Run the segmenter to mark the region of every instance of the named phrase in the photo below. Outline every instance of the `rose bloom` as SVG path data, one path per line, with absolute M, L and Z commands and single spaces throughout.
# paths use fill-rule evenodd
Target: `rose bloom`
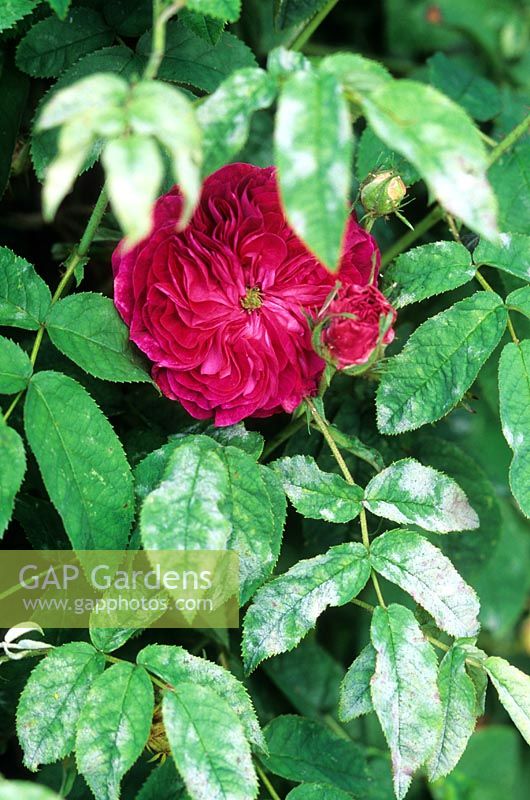
M 250 416 L 265 417 L 281 411 L 292 412 L 306 396 L 314 394 L 325 364 L 312 347 L 308 315 L 315 317 L 336 283 L 364 287 L 377 281 L 380 255 L 374 239 L 350 217 L 345 236 L 340 271 L 332 275 L 306 248 L 288 225 L 280 202 L 274 169 L 238 163 L 220 169 L 205 181 L 198 207 L 185 230 L 176 230 L 182 207 L 182 196 L 177 186 L 157 201 L 150 235 L 129 251 L 122 242 L 113 254 L 116 307 L 130 329 L 130 337 L 153 363 L 152 377 L 166 396 L 179 401 L 193 417 L 200 419 L 214 418 L 215 425 L 230 425 Z
M 391 326 L 387 329 L 382 337 L 380 333 L 380 320 L 388 315 L 395 321 L 396 312 L 380 291 L 372 283 L 362 286 L 351 284 L 339 289 L 336 297 L 330 304 L 325 315 L 329 317 L 329 323 L 323 330 L 322 341 L 329 353 L 331 361 L 340 369 L 365 364 L 379 344 L 386 345 L 394 340 L 394 332 Z

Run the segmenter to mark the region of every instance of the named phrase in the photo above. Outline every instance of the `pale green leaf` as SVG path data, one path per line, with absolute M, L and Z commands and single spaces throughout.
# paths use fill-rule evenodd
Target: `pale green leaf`
M 337 81 L 332 74 L 303 71 L 292 75 L 285 82 L 279 99 L 275 126 L 274 141 L 280 191 L 287 218 L 295 232 L 322 263 L 332 271 L 338 269 L 348 212 L 353 146 L 353 138 L 347 105 Z
M 246 671 L 250 672 L 263 660 L 276 654 L 290 650 L 302 639 L 315 624 L 318 617 L 329 606 L 341 606 L 348 602 L 360 592 L 369 578 L 370 570 L 366 549 L 359 543 L 346 543 L 329 549 L 327 553 L 295 564 L 287 573 L 276 578 L 258 590 L 245 617 L 242 648 Z
M 18 68 L 34 77 L 55 77 L 83 56 L 112 43 L 113 35 L 100 14 L 89 8 L 72 8 L 66 21 L 62 21 L 55 16 L 51 16 L 39 22 L 31 28 L 18 45 L 16 59 Z
M 502 429 L 506 440 L 515 454 L 510 467 L 510 486 L 513 494 L 524 514 L 530 517 L 530 340 L 524 340 L 518 344 L 510 343 L 505 346 L 499 362 L 499 400 Z
M 501 702 L 527 743 L 530 744 L 530 677 L 500 657 L 489 657 L 485 663 L 485 667 L 491 680 L 497 691 Z
M 20 488 L 26 468 L 26 459 L 23 441 L 17 432 L 1 421 L 0 426 L 0 537 L 3 535 L 11 518 L 16 494 Z
M 339 707 L 339 716 L 342 721 L 346 722 L 373 711 L 373 706 L 371 696 L 371 680 L 374 674 L 376 654 L 372 644 L 367 644 L 350 666 L 342 682 Z
M 16 255 L 8 248 L 0 247 L 0 326 L 13 326 L 33 330 L 37 330 L 45 317 L 51 301 L 51 294 L 45 283 L 37 274 L 33 266 L 24 259 Z
M 474 276 L 476 269 L 472 262 L 470 253 L 462 244 L 455 242 L 442 241 L 420 246 L 401 254 L 385 273 L 385 283 L 394 307 L 399 309 L 409 304 L 419 302 L 435 295 L 455 289 L 471 280 Z
M 467 653 L 455 644 L 445 655 L 440 665 L 438 677 L 438 684 L 442 708 L 442 725 L 434 751 L 427 764 L 429 780 L 433 781 L 450 773 L 460 759 L 474 730 L 476 722 L 476 700 L 473 682 L 466 672 L 465 660 Z
M 418 170 L 441 205 L 464 222 L 468 227 L 487 238 L 494 238 L 497 234 L 497 205 L 495 197 L 486 177 L 488 163 L 486 151 L 479 133 L 464 110 L 432 87 L 410 80 L 386 81 L 380 88 L 364 97 L 363 107 L 367 117 L 376 134 L 390 147 L 405 156 Z
M 149 376 L 141 366 L 138 359 L 130 345 L 128 329 L 119 316 L 112 301 L 108 298 L 92 292 L 85 292 L 71 295 L 61 300 L 53 306 L 46 320 L 46 329 L 53 343 L 59 350 L 91 375 L 105 380 L 131 382 L 148 381 Z
M 163 716 L 166 733 L 176 765 L 192 800 L 211 800 L 215 798 L 229 798 L 233 800 L 253 800 L 257 794 L 258 787 L 249 747 L 242 724 L 227 699 L 220 696 L 210 687 L 183 682 L 174 691 L 165 693 L 163 701 Z
M 373 568 L 385 578 L 398 586 L 413 597 L 415 601 L 429 612 L 439 628 L 456 637 L 470 637 L 476 635 L 479 630 L 478 616 L 479 610 L 479 603 L 476 593 L 461 577 L 445 555 L 421 535 L 412 531 L 396 530 L 385 533 L 373 542 L 370 551 L 370 558 Z
M 526 281 L 530 281 L 530 235 L 519 233 L 501 233 L 499 243 L 481 240 L 473 253 L 474 262 L 478 265 L 485 264 L 493 266 Z
M 266 752 L 266 746 L 252 702 L 243 684 L 225 668 L 206 659 L 195 656 L 178 646 L 156 645 L 149 645 L 139 652 L 136 662 L 156 675 L 166 683 L 178 690 L 179 684 L 186 683 L 208 687 L 226 700 L 239 719 L 248 740 L 258 750 Z
M 479 371 L 500 340 L 506 326 L 507 313 L 500 297 L 493 292 L 481 291 L 461 301 L 422 324 L 412 335 L 400 354 L 386 363 L 377 394 L 378 427 L 382 433 L 395 434 L 415 429 L 426 423 L 436 421 L 446 414 L 458 403 L 474 381 Z
M 45 178 L 42 194 L 43 215 L 46 221 L 51 221 L 64 197 L 71 191 L 76 178 L 80 173 L 89 155 L 94 139 L 93 133 L 84 118 L 75 118 L 61 126 L 58 138 L 58 151 L 56 156 L 46 169 Z
M 372 513 L 401 524 L 413 523 L 427 530 L 442 533 L 473 529 L 479 526 L 478 517 L 470 505 L 465 494 L 451 478 L 432 468 L 424 466 L 414 459 L 404 459 L 394 463 L 374 477 L 366 487 L 364 495 L 364 504 Z
M 239 17 L 241 10 L 241 0 L 187 0 L 186 6 L 193 11 L 226 21 L 235 22 Z
M 0 336 L 0 394 L 13 394 L 25 389 L 30 379 L 33 369 L 32 363 L 24 350 L 15 342 L 5 337 Z
M 112 666 L 95 680 L 83 706 L 77 727 L 76 752 L 78 770 L 85 779 L 97 800 L 119 800 L 121 779 L 140 756 L 148 739 L 154 708 L 154 698 L 153 687 L 146 671 L 142 668 L 126 662 L 121 662 Z
M 61 800 L 60 796 L 45 786 L 25 781 L 5 781 L 0 778 L 0 800 Z
M 43 371 L 34 375 L 28 388 L 24 412 L 24 425 L 29 444 L 35 456 L 48 492 L 63 521 L 67 533 L 75 549 L 120 549 L 126 546 L 134 509 L 131 473 L 122 446 L 110 424 L 85 389 L 72 379 L 57 372 Z
M 88 121 L 95 116 L 97 112 L 107 108 L 120 106 L 125 100 L 129 89 L 128 84 L 123 78 L 116 74 L 102 72 L 88 75 L 54 93 L 44 106 L 38 118 L 36 130 L 46 130 L 59 126 L 77 116 L 84 116 Z
M 131 134 L 126 137 L 109 141 L 104 147 L 102 154 L 102 162 L 105 169 L 106 182 L 113 210 L 125 234 L 129 245 L 135 244 L 149 233 L 152 225 L 152 209 L 158 194 L 164 173 L 164 167 L 162 157 L 157 145 L 151 137 L 138 134 Z
M 298 512 L 307 518 L 322 519 L 329 522 L 346 523 L 357 517 L 360 513 L 363 494 L 360 487 L 348 483 L 339 475 L 323 472 L 311 456 L 298 455 L 293 457 L 285 457 L 274 462 L 272 466 L 278 474 L 282 482 L 284 490 Z
M 525 286 L 511 292 L 506 299 L 506 305 L 511 309 L 515 310 L 529 318 L 530 318 L 530 286 Z
M 322 59 L 320 63 L 320 69 L 335 76 L 350 96 L 361 97 L 383 87 L 392 80 L 390 73 L 382 64 L 354 53 L 335 53 Z
M 88 692 L 95 679 L 102 673 L 105 665 L 105 657 L 86 642 L 73 642 L 52 650 L 33 670 L 19 700 L 17 714 L 17 734 L 24 752 L 24 764 L 34 772 L 40 764 L 49 764 L 68 755 L 74 748 L 77 723 Z
M 276 85 L 272 78 L 263 70 L 254 68 L 246 68 L 235 72 L 225 81 L 198 108 L 197 117 L 203 133 L 203 143 L 204 155 L 203 174 L 208 175 L 231 160 L 243 147 L 248 137 L 252 114 L 259 109 L 266 108 L 272 104 L 276 94 Z
M 398 800 L 402 800 L 407 792 L 413 775 L 431 755 L 435 747 L 442 720 L 440 700 L 437 685 L 437 657 L 432 647 L 426 640 L 412 612 L 404 607 L 392 603 L 387 609 L 379 606 L 374 611 L 371 628 L 371 637 L 376 653 L 376 669 L 371 686 L 373 704 L 391 751 L 394 788 Z
M 366 797 L 370 786 L 367 771 L 367 762 L 365 753 L 362 747 L 346 737 L 339 736 L 321 722 L 294 715 L 283 715 L 275 718 L 267 725 L 264 731 L 270 755 L 261 759 L 268 770 L 290 781 L 324 782 L 343 790 L 353 793 L 355 797 Z

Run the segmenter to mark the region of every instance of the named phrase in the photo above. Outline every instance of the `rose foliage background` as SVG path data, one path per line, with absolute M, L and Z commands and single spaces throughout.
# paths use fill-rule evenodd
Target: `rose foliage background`
M 1 800 L 50 800 L 54 798 L 222 800 L 392 800 L 490 800 L 527 798 L 530 775 L 530 228 L 529 50 L 530 10 L 527 0 L 383 0 L 377 3 L 312 0 L 3 0 L 0 4 L 0 389 L 0 532 L 4 549 L 232 549 L 240 555 L 240 630 L 30 630 L 5 633 L 0 661 Z

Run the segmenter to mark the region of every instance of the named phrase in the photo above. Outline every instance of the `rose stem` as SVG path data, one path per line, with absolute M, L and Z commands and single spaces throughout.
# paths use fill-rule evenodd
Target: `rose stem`
M 328 0 L 324 7 L 309 20 L 299 32 L 292 41 L 288 47 L 292 50 L 301 50 L 325 18 L 332 10 L 339 0 Z

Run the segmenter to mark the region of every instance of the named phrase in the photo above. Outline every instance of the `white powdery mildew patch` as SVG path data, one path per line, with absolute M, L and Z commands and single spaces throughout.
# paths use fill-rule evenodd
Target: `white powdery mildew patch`
M 282 173 L 282 181 L 285 186 L 295 186 L 298 182 L 307 178 L 315 174 L 318 168 L 318 162 L 312 150 L 307 150 L 299 149 L 290 153 L 289 158 L 289 164 L 284 169 Z
M 443 488 L 442 494 L 440 500 L 440 513 L 452 526 L 451 530 L 473 530 L 479 527 L 480 522 L 477 514 L 470 505 L 464 492 L 456 483 Z
M 422 465 L 418 462 L 411 460 L 402 464 L 401 476 L 399 480 L 399 487 L 414 500 L 422 501 L 428 499 L 432 500 L 436 482 L 437 475 L 434 471 Z
M 294 146 L 298 144 L 298 138 L 301 134 L 299 121 L 305 119 L 306 111 L 305 103 L 298 99 L 284 94 L 279 105 L 275 135 L 276 148 L 285 153 L 289 153 Z

